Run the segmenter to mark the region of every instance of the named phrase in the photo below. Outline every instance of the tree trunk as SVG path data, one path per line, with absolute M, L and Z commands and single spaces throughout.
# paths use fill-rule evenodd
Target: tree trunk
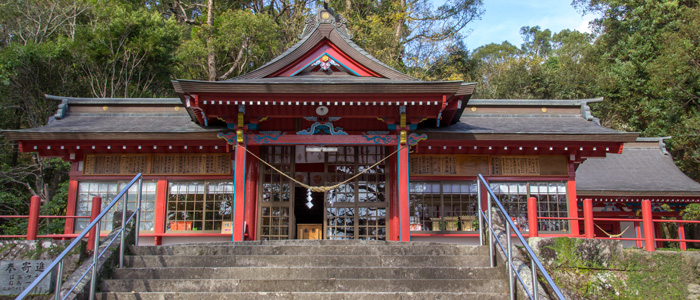
M 217 76 L 215 56 L 214 41 L 213 14 L 214 4 L 214 0 L 208 0 L 207 9 L 207 24 L 208 30 L 206 44 L 207 44 L 208 58 L 207 56 L 208 74 L 208 81 L 216 81 Z
M 395 41 L 398 45 L 401 41 L 401 33 L 403 25 L 405 21 L 405 18 L 400 18 L 402 19 L 398 21 L 396 25 L 395 32 Z M 406 2 L 405 0 L 401 0 L 400 2 L 401 8 L 401 13 L 405 14 L 406 12 Z

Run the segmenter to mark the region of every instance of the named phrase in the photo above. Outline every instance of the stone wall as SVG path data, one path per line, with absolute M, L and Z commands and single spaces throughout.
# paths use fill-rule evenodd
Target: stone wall
M 567 299 L 700 299 L 700 251 L 664 251 L 648 252 L 638 249 L 623 248 L 621 242 L 612 240 L 566 238 L 530 238 L 528 242 L 536 253 Z

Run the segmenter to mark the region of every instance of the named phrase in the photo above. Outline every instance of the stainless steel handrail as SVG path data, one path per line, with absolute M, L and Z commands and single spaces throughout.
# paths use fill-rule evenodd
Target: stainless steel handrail
M 109 204 L 69 245 L 24 291 L 17 296 L 16 300 L 24 299 L 35 287 L 51 273 L 54 268 L 58 267 L 54 296 L 56 300 L 66 299 L 61 297 L 61 288 L 63 268 L 63 260 L 79 243 L 89 232 L 91 229 L 95 228 L 95 235 L 93 251 L 93 261 L 90 268 L 81 275 L 81 279 L 74 285 L 66 295 L 66 297 L 74 290 L 79 282 L 92 270 L 91 282 L 89 299 L 94 299 L 97 282 L 97 263 L 100 258 L 108 248 L 107 246 L 101 253 L 99 250 L 99 243 L 100 223 L 105 215 L 124 197 L 124 204 L 122 207 L 122 224 L 121 228 L 110 241 L 108 246 L 112 244 L 118 235 L 121 237 L 119 264 L 119 268 L 123 267 L 123 257 L 125 246 L 125 225 L 136 216 L 135 233 L 135 244 L 138 245 L 139 227 L 143 181 L 141 172 L 129 182 L 125 188 L 121 190 Z M 138 181 L 137 205 L 132 215 L 128 218 L 125 216 L 128 209 L 128 190 Z
M 511 299 L 516 299 L 514 280 L 514 273 L 530 299 L 538 299 L 538 290 L 537 271 L 545 278 L 546 283 L 552 290 L 559 300 L 564 300 L 565 298 L 544 267 L 512 220 L 499 200 L 483 176 L 480 173 L 477 177 L 477 187 L 478 195 L 481 195 L 481 189 L 483 184 L 487 192 L 487 214 L 485 214 L 480 200 L 478 204 L 479 211 L 478 215 L 479 229 L 479 237 L 482 246 L 484 242 L 484 223 L 487 224 L 489 239 L 488 237 L 490 259 L 491 267 L 495 267 L 495 254 L 494 248 L 497 244 L 506 255 L 508 267 L 509 287 Z M 533 280 L 531 289 L 529 289 L 513 265 L 512 247 L 511 236 L 513 231 L 524 247 L 530 259 Z M 499 239 L 493 239 L 496 234 L 493 227 L 492 202 L 495 203 L 498 210 L 503 216 L 506 226 L 506 231 L 507 247 L 503 246 Z

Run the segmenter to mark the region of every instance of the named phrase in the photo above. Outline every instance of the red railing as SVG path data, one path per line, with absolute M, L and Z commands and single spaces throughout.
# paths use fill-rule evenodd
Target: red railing
M 644 248 L 648 251 L 656 251 L 655 242 L 678 242 L 681 250 L 686 250 L 688 242 L 700 243 L 700 240 L 686 239 L 683 224 L 700 224 L 700 221 L 686 220 L 674 220 L 654 219 L 650 200 L 642 200 L 642 218 L 593 218 L 593 203 L 592 199 L 585 199 L 583 202 L 583 217 L 574 218 L 572 217 L 538 217 L 537 208 L 537 202 L 536 198 L 532 197 L 528 199 L 528 217 L 529 237 L 538 237 L 538 220 L 553 220 L 584 221 L 583 232 L 585 233 L 581 236 L 576 232 L 574 236 L 593 239 L 603 239 L 627 241 L 634 241 L 638 242 L 638 247 L 642 247 L 640 242 L 644 242 Z M 637 238 L 609 237 L 597 237 L 595 234 L 595 221 L 630 222 L 641 223 L 644 234 L 639 231 L 636 232 Z M 655 223 L 674 223 L 678 225 L 678 239 L 655 238 Z M 636 225 L 635 230 L 640 226 Z
M 35 240 L 38 238 L 52 238 L 56 239 L 73 238 L 79 235 L 77 234 L 58 234 L 38 235 L 38 227 L 40 219 L 77 219 L 81 218 L 90 219 L 90 216 L 41 216 L 40 213 L 41 198 L 38 196 L 31 196 L 29 215 L 0 215 L 0 218 L 28 218 L 27 235 L 0 235 L 0 238 L 26 238 L 26 240 Z M 99 209 L 101 206 L 101 198 L 98 206 L 92 206 L 98 208 L 97 212 L 99 215 Z

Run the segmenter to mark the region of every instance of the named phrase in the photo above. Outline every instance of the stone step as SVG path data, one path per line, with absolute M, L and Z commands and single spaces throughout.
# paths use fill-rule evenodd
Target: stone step
M 122 293 L 96 293 L 96 299 L 109 300 L 139 299 L 144 300 L 252 300 L 265 300 L 269 299 L 278 300 L 345 300 L 349 299 L 364 300 L 432 300 L 436 299 L 449 300 L 477 299 L 482 300 L 505 300 L 510 299 L 509 294 L 499 293 L 486 293 L 464 292 L 459 293 L 437 292 L 336 292 L 330 293 L 308 292 L 289 292 L 267 293 L 263 292 L 255 293 L 191 293 L 169 292 L 156 293 L 142 292 L 124 292 Z
M 201 245 L 144 246 L 131 248 L 134 255 L 172 255 L 177 256 L 210 255 L 488 255 L 488 248 L 479 246 L 435 244 L 422 245 L 422 243 L 408 245 L 391 243 L 352 245 L 305 245 L 301 244 L 291 245 L 282 245 L 270 244 L 252 245 L 236 243 Z
M 438 279 L 416 280 L 386 279 L 334 279 L 312 280 L 250 280 L 228 279 L 189 279 L 185 280 L 173 279 L 124 279 L 120 280 L 103 280 L 100 291 L 105 292 L 129 292 L 133 291 L 146 292 L 206 292 L 210 293 L 219 292 L 231 293 L 236 292 L 383 292 L 450 292 L 454 293 L 475 292 L 506 293 L 508 289 L 507 284 L 504 280 L 465 279 Z
M 230 267 L 226 268 L 188 267 L 156 268 L 135 268 L 115 269 L 112 273 L 112 279 L 249 279 L 304 279 L 309 280 L 335 278 L 366 279 L 500 279 L 505 278 L 503 268 L 465 267 L 437 267 L 427 266 L 425 267 L 375 267 L 371 268 L 355 267 L 342 268 L 328 267 L 304 267 L 300 268 L 280 267 Z
M 178 256 L 158 256 L 145 255 L 141 256 L 125 256 L 125 264 L 129 267 L 135 268 L 188 267 L 263 267 L 267 266 L 288 267 L 425 267 L 485 267 L 489 265 L 487 256 L 475 255 L 446 255 L 436 256 L 414 255 L 391 256 L 337 255 L 254 255 Z

